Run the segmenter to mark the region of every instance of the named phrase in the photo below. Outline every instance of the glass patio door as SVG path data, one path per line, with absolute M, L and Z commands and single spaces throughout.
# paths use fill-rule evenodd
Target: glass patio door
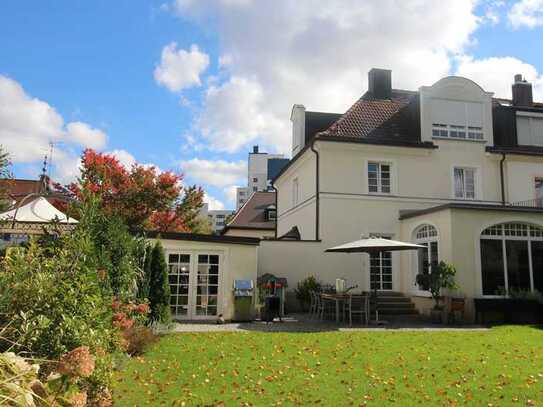
M 216 254 L 197 252 L 181 252 L 177 253 L 169 253 L 167 257 L 168 263 L 168 279 L 170 287 L 170 305 L 173 318 L 180 319 L 200 319 L 213 318 L 218 315 L 220 267 L 220 255 Z
M 373 290 L 392 290 L 393 286 L 392 277 L 392 252 L 382 252 L 380 253 L 370 255 L 370 288 Z

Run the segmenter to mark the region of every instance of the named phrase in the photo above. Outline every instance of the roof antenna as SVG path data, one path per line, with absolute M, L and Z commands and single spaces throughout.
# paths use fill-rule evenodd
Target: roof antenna
M 45 154 L 43 162 L 42 173 L 42 177 L 46 176 L 47 172 L 47 161 L 48 157 L 47 154 Z
M 50 179 L 51 177 L 51 173 L 53 161 L 53 157 L 54 143 L 52 142 L 49 143 L 50 148 L 49 157 L 49 162 L 47 168 L 47 175 Z

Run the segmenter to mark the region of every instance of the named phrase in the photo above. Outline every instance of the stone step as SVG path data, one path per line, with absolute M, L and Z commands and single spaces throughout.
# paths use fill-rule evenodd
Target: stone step
M 411 309 L 403 309 L 399 310 L 393 309 L 383 309 L 379 308 L 379 315 L 392 315 L 396 316 L 407 315 L 417 315 L 419 314 L 417 310 L 415 308 Z
M 407 297 L 378 297 L 377 299 L 378 303 L 411 303 L 411 300 Z
M 379 303 L 378 305 L 379 309 L 414 309 L 415 307 L 414 303 L 409 302 L 407 303 Z

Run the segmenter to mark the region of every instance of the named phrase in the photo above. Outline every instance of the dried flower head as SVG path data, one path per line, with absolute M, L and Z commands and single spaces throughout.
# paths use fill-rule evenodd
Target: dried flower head
M 57 370 L 63 375 L 75 377 L 88 377 L 93 373 L 95 366 L 95 358 L 90 352 L 88 346 L 81 346 L 63 355 L 60 359 Z
M 71 407 L 85 407 L 87 403 L 87 393 L 85 392 L 80 392 L 72 395 L 69 400 L 70 404 Z

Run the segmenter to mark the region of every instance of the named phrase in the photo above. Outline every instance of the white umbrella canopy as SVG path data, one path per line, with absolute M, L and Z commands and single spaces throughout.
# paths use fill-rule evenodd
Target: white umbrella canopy
M 375 237 L 371 237 L 346 243 L 341 245 L 326 249 L 325 252 L 354 253 L 374 253 L 391 251 L 414 250 L 426 247 L 421 245 L 405 242 Z
M 79 221 L 69 217 L 54 207 L 48 200 L 43 197 L 39 197 L 16 209 L 13 209 L 0 214 L 0 220 L 5 221 L 45 223 L 48 223 L 57 218 L 60 223 L 75 224 Z

